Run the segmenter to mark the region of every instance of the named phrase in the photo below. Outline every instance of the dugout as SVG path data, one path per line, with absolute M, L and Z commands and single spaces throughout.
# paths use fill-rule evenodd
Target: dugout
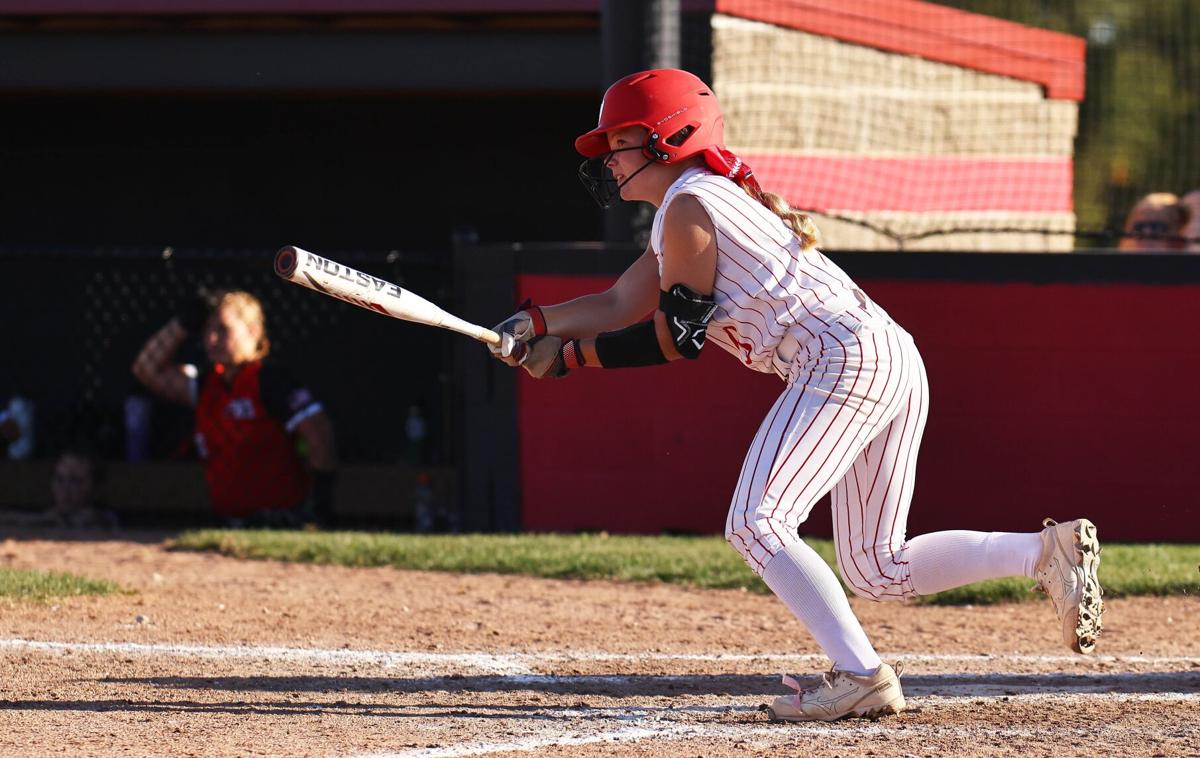
M 334 508 L 346 523 L 406 528 L 413 524 L 417 478 L 428 475 L 435 505 L 444 510 L 454 505 L 457 489 L 453 427 L 455 389 L 450 372 L 454 338 L 451 333 L 382 318 L 279 280 L 271 267 L 274 250 L 128 247 L 0 246 L 0 321 L 6 328 L 6 358 L 0 366 L 0 399 L 19 393 L 35 407 L 36 454 L 30 460 L 0 460 L 0 508 L 31 509 L 47 507 L 53 459 L 60 449 L 85 443 L 105 459 L 106 476 L 100 499 L 130 524 L 155 525 L 207 522 L 209 514 L 201 465 L 197 459 L 191 410 L 154 397 L 134 379 L 129 368 L 141 344 L 173 316 L 176 306 L 199 287 L 247 289 L 263 302 L 272 360 L 301 377 L 333 419 L 341 459 Z M 443 257 L 420 252 L 330 250 L 338 259 L 448 304 L 451 299 Z M 409 448 L 403 426 L 410 406 L 421 410 L 429 430 L 418 459 Z M 178 361 L 204 365 L 204 351 L 193 337 L 178 352 Z M 440 372 L 414 370 L 413 356 L 417 356 Z

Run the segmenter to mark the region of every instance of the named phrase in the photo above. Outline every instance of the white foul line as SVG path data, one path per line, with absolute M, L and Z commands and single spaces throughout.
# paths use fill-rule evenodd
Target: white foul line
M 282 647 L 278 646 L 209 646 L 174 644 L 118 643 L 94 643 L 0 639 L 0 649 L 23 649 L 55 652 L 118 653 L 128 655 L 164 655 L 186 657 L 225 658 L 253 658 L 280 661 L 296 661 L 335 664 L 356 663 L 373 664 L 385 667 L 399 667 L 423 664 L 436 664 L 472 669 L 492 674 L 517 675 L 533 673 L 518 656 L 481 653 L 441 653 Z
M 980 725 L 969 727 L 952 724 L 905 724 L 902 733 L 887 725 L 847 722 L 840 726 L 820 723 L 784 724 L 765 722 L 757 724 L 733 724 L 711 723 L 687 724 L 634 718 L 641 726 L 630 726 L 587 734 L 541 733 L 502 742 L 467 742 L 441 747 L 353 755 L 347 758 L 452 758 L 508 752 L 529 752 L 552 748 L 607 742 L 634 742 L 646 739 L 702 739 L 782 741 L 794 746 L 795 740 L 808 738 L 883 737 L 893 740 L 901 738 L 931 741 L 948 736 L 957 737 L 1048 740 L 1083 737 L 1103 741 L 1103 732 L 1113 729 L 1127 736 L 1131 728 L 1129 724 L 1113 724 L 1087 728 L 1040 725 L 1034 726 L 1002 726 Z
M 820 654 L 763 653 L 759 654 L 693 653 L 621 653 L 551 650 L 520 653 L 435 652 L 333 649 L 277 646 L 225 645 L 212 646 L 162 643 L 45 641 L 12 638 L 0 640 L 0 649 L 20 649 L 53 652 L 118 653 L 128 655 L 159 655 L 216 658 L 247 658 L 332 664 L 359 663 L 391 667 L 401 667 L 425 664 L 452 667 L 508 676 L 537 675 L 531 666 L 544 662 L 669 662 L 674 661 L 745 662 L 756 661 L 827 665 L 829 659 Z M 1106 663 L 1190 665 L 1199 659 L 1193 656 L 1098 655 L 1088 656 L 1017 654 L 984 655 L 976 654 L 884 653 L 880 657 L 901 659 L 907 662 L 942 663 Z
M 394 753 L 377 753 L 354 756 L 349 758 L 450 758 L 502 752 L 526 752 L 551 747 L 561 747 L 582 745 L 600 742 L 621 742 L 636 741 L 650 737 L 669 736 L 671 729 L 650 729 L 634 727 L 620 729 L 591 735 L 558 735 L 532 736 L 501 743 L 462 743 L 448 747 L 420 749 Z

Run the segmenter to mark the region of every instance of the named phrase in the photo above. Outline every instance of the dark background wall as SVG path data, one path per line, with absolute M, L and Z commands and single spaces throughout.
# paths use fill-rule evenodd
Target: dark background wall
M 594 125 L 596 105 L 594 94 L 375 95 L 370 97 L 97 95 L 10 96 L 0 99 L 0 165 L 3 169 L 0 243 L 275 247 L 293 242 L 316 250 L 352 248 L 449 251 L 453 229 L 471 226 L 483 240 L 597 238 L 601 233 L 601 213 L 577 182 L 573 137 Z
M 165 261 L 157 248 L 63 250 L 0 248 L 5 275 L 0 278 L 0 320 L 6 331 L 3 367 L 0 371 L 0 400 L 19 394 L 32 400 L 36 408 L 38 457 L 53 457 L 62 446 L 86 442 L 111 459 L 127 458 L 125 404 L 130 397 L 145 397 L 151 404 L 152 460 L 193 459 L 191 413 L 188 409 L 152 397 L 133 377 L 129 368 L 144 341 L 171 318 L 175 307 L 199 287 L 248 289 L 264 302 L 273 361 L 282 364 L 308 385 L 334 418 L 342 458 L 351 463 L 391 463 L 406 460 L 404 422 L 410 406 L 416 405 L 430 424 L 427 463 L 449 464 L 454 444 L 448 430 L 453 412 L 451 350 L 457 336 L 445 331 L 387 319 L 282 281 L 272 272 L 273 248 L 214 251 L 179 248 Z M 338 259 L 448 305 L 451 296 L 442 263 L 435 255 L 363 253 L 338 251 Z M 192 339 L 180 350 L 179 362 L 206 363 L 198 340 Z

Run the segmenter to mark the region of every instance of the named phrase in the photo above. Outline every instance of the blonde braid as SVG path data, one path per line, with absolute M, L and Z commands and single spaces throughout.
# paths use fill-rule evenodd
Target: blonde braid
M 783 197 L 774 193 L 763 191 L 758 199 L 760 203 L 777 216 L 794 232 L 801 243 L 802 249 L 806 250 L 816 247 L 819 243 L 819 230 L 809 215 L 792 208 Z

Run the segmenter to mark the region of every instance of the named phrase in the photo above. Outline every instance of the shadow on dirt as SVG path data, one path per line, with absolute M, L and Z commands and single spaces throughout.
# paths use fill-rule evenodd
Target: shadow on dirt
M 430 692 L 532 692 L 619 697 L 694 695 L 773 695 L 782 692 L 778 677 L 755 675 L 646 675 L 630 676 L 596 675 L 557 676 L 541 675 L 496 675 L 454 676 L 417 678 L 312 676 L 250 677 L 178 677 L 106 678 L 101 683 L 142 685 L 180 690 L 188 689 L 231 692 L 411 693 Z M 938 674 L 904 676 L 904 690 L 908 696 L 988 697 L 1037 694 L 1041 695 L 1090 693 L 1153 694 L 1200 694 L 1200 672 L 1180 672 L 1064 674 Z

